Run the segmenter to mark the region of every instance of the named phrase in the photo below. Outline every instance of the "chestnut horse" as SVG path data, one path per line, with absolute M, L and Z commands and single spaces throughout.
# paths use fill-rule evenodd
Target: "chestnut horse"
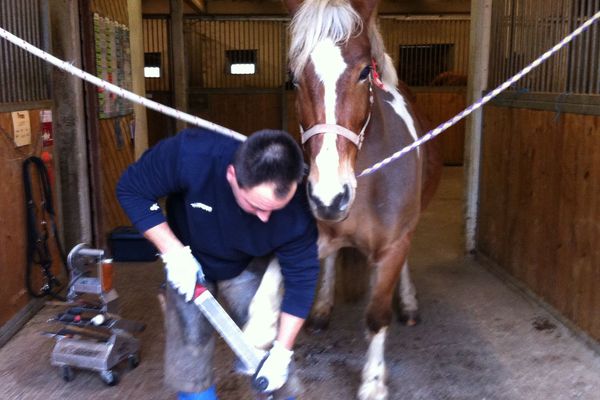
M 403 84 L 398 90 L 398 79 L 391 60 L 386 54 L 376 23 L 377 0 L 283 0 L 292 16 L 289 61 L 297 91 L 296 106 L 302 133 L 302 140 L 310 166 L 307 187 L 310 207 L 318 222 L 320 256 L 325 259 L 320 287 L 311 318 L 323 324 L 328 320 L 333 303 L 334 264 L 337 251 L 344 247 L 355 247 L 365 255 L 374 272 L 366 315 L 369 344 L 358 395 L 361 400 L 382 400 L 388 397 L 384 351 L 387 329 L 392 319 L 392 301 L 395 290 L 398 286 L 401 304 L 414 321 L 417 310 L 415 291 L 410 279 L 407 260 L 411 239 L 422 211 L 433 195 L 441 174 L 441 159 L 435 143 L 431 142 L 407 154 L 383 169 L 362 177 L 356 174 L 416 140 L 424 133 L 425 120 L 416 110 L 413 97 Z M 278 306 L 274 297 L 282 280 L 274 263 L 269 270 L 250 307 L 249 320 L 243 331 L 257 347 L 267 348 L 275 336 Z
M 310 207 L 318 221 L 320 257 L 326 257 L 321 285 L 312 316 L 321 321 L 328 318 L 333 302 L 334 262 L 335 254 L 341 247 L 355 247 L 365 255 L 374 272 L 366 315 L 366 322 L 370 341 L 358 396 L 362 400 L 387 398 L 386 373 L 384 347 L 387 329 L 392 319 L 392 298 L 401 276 L 400 297 L 405 309 L 414 317 L 417 307 L 414 288 L 408 273 L 407 258 L 411 241 L 421 212 L 433 195 L 441 174 L 441 160 L 435 144 L 431 142 L 406 155 L 384 169 L 357 179 L 357 173 L 413 142 L 424 133 L 425 121 L 415 108 L 412 97 L 405 88 L 398 90 L 398 80 L 391 59 L 386 54 L 376 23 L 377 0 L 283 0 L 292 16 L 289 61 L 297 93 L 296 106 L 302 134 L 302 140 L 310 165 L 307 187 Z

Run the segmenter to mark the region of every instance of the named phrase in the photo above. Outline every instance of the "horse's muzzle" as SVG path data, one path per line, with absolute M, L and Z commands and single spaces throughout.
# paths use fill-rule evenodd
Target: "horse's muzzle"
M 311 209 L 315 218 L 325 221 L 338 222 L 344 220 L 349 215 L 351 196 L 348 184 L 343 186 L 343 192 L 336 195 L 328 205 L 323 202 L 319 197 L 315 195 L 311 182 L 308 182 L 308 197 Z

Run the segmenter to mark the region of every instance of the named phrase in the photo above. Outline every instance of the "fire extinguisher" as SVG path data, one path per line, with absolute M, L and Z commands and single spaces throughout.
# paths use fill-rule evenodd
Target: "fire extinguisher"
M 40 157 L 44 164 L 48 173 L 48 178 L 50 185 L 51 188 L 54 188 L 54 180 L 53 163 L 53 159 L 52 154 L 48 151 L 44 150 L 43 152 L 42 150 Z
M 42 110 L 40 113 L 42 139 L 44 148 L 49 147 L 53 145 L 53 137 L 52 114 L 52 110 Z M 51 188 L 55 187 L 54 186 L 53 157 L 51 151 L 45 150 L 39 155 L 44 164 L 48 173 L 48 177 Z

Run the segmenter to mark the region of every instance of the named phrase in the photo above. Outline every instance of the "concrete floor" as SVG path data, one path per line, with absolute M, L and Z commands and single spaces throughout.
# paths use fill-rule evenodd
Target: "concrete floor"
M 464 257 L 461 233 L 462 215 L 462 168 L 446 168 L 441 186 L 432 205 L 424 215 L 415 240 L 411 257 L 413 276 L 419 295 L 422 323 L 414 328 L 394 324 L 390 329 L 387 345 L 390 399 L 518 400 L 523 399 L 600 399 L 600 357 L 540 306 L 510 287 L 472 260 Z M 163 343 L 162 318 L 154 292 L 163 278 L 159 263 L 118 264 L 116 285 L 121 295 L 122 317 L 144 321 L 149 327 L 139 336 L 142 342 L 142 358 L 140 366 L 132 371 L 123 371 L 121 383 L 114 387 L 106 387 L 95 374 L 81 370 L 73 382 L 65 383 L 49 362 L 54 341 L 39 334 L 47 327 L 46 320 L 58 312 L 58 308 L 46 307 L 0 350 L 0 399 L 134 399 L 169 399 L 175 396 L 162 385 L 162 355 Z M 301 334 L 295 355 L 306 391 L 305 399 L 353 399 L 358 388 L 365 350 L 363 308 L 360 303 L 342 304 L 335 309 L 330 330 L 317 335 Z M 222 400 L 252 399 L 246 379 L 231 373 L 231 353 L 221 343 L 217 355 L 218 392 Z

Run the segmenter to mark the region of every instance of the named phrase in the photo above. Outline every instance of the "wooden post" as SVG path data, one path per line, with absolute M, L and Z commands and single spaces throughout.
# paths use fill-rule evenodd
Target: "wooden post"
M 141 0 L 127 0 L 130 37 L 132 84 L 133 92 L 141 96 L 145 96 L 144 59 L 143 29 Z M 142 105 L 134 104 L 135 122 L 135 127 L 134 148 L 135 158 L 138 159 L 148 147 L 148 135 L 146 109 Z
M 51 82 L 53 89 L 53 125 L 57 171 L 57 184 L 55 190 L 58 196 L 60 221 L 63 231 L 63 244 L 67 252 L 74 245 L 81 242 L 92 243 L 92 231 L 93 223 L 91 210 L 89 164 L 86 136 L 84 85 L 81 79 L 55 68 L 51 74 Z M 78 0 L 59 0 L 49 2 L 49 12 L 52 42 L 52 54 L 64 60 L 68 60 L 77 67 L 82 66 Z
M 472 1 L 471 18 L 469 75 L 467 93 L 467 104 L 471 104 L 481 98 L 483 92 L 487 87 L 490 44 L 491 16 L 492 0 Z M 466 180 L 465 199 L 466 203 L 465 220 L 465 243 L 466 251 L 470 252 L 475 249 L 479 190 L 479 176 L 481 160 L 481 145 L 483 108 L 471 113 L 466 122 L 465 141 L 465 176 Z
M 183 0 L 170 0 L 171 30 L 170 44 L 172 57 L 173 79 L 172 78 L 174 107 L 181 111 L 188 112 L 187 76 L 185 65 L 184 26 L 183 21 L 183 9 L 184 7 Z M 179 131 L 186 127 L 186 122 L 177 119 L 176 124 L 176 130 Z

